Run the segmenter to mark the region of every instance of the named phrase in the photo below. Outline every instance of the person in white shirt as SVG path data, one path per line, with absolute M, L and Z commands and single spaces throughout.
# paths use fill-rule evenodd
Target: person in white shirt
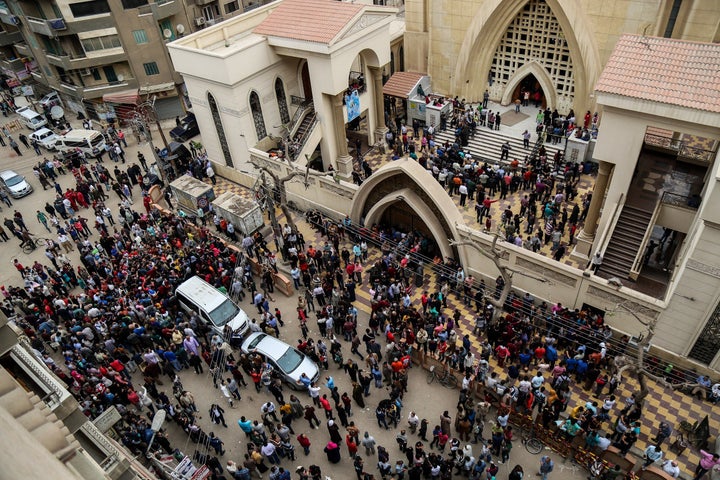
M 666 460 L 663 464 L 663 471 L 669 475 L 674 478 L 678 478 L 680 471 L 677 461 Z

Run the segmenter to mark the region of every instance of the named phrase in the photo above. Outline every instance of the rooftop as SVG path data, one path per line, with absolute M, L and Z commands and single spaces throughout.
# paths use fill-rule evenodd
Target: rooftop
M 383 87 L 383 94 L 386 95 L 403 98 L 408 98 L 408 95 L 422 78 L 425 74 L 414 72 L 408 72 L 400 71 L 393 74 Z
M 286 0 L 272 12 L 268 17 L 254 29 L 254 33 L 259 34 L 325 44 L 329 45 L 348 24 L 357 15 L 363 10 L 364 5 L 330 0 Z
M 720 113 L 720 44 L 695 42 L 648 36 L 624 34 L 620 38 L 596 85 L 596 91 L 716 113 Z

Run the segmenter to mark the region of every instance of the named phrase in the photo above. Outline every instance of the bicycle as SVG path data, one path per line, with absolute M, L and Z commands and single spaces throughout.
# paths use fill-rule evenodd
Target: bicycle
M 23 243 L 22 248 L 24 253 L 28 254 L 32 252 L 38 248 L 38 247 L 42 247 L 46 245 L 46 240 L 43 238 L 36 238 L 31 242 L 27 242 Z
M 522 442 L 525 446 L 526 450 L 531 454 L 536 455 L 540 453 L 544 449 L 544 445 L 541 440 L 534 435 L 535 422 L 531 420 L 531 424 L 529 434 L 522 438 Z
M 434 382 L 436 378 L 441 385 L 445 386 L 446 388 L 453 389 L 457 386 L 458 381 L 455 375 L 451 374 L 449 370 L 443 369 L 441 374 L 436 374 L 435 366 L 430 366 L 430 372 L 427 378 L 427 383 L 430 384 Z

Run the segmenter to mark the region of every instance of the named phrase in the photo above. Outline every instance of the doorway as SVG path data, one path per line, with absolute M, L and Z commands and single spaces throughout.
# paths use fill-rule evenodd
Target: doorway
M 110 83 L 118 82 L 118 78 L 113 66 L 103 66 L 103 69 L 107 82 Z
M 545 109 L 547 107 L 547 103 L 544 92 L 539 82 L 532 73 L 526 76 L 515 88 L 515 89 L 510 100 L 512 102 L 519 98 L 523 102 L 523 106 L 532 106 Z M 529 98 L 526 104 L 524 97 L 526 91 L 529 95 Z
M 301 76 L 303 91 L 303 93 L 305 100 L 311 100 L 313 97 L 310 78 L 309 71 L 308 63 L 306 61 L 303 65 L 301 72 Z

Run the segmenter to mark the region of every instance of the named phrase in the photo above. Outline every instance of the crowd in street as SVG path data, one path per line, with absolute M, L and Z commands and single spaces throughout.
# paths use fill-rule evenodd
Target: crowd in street
M 322 217 L 310 219 L 326 241 L 314 245 L 288 226 L 278 232 L 280 253 L 288 263 L 296 287 L 300 287 L 296 313 L 303 334 L 296 346 L 324 369 L 319 383 L 303 377 L 301 393 L 289 395 L 272 366 L 259 355 L 239 353 L 237 332 L 211 330 L 197 315 L 184 313 L 172 296 L 177 285 L 196 274 L 233 298 L 253 300 L 259 320 L 251 320 L 249 329 L 280 337 L 284 314 L 272 307 L 274 254 L 263 240 L 245 236 L 234 249 L 208 229 L 156 208 L 144 193 L 136 175 L 115 169 L 119 210 L 105 214 L 109 186 L 90 166 L 72 167 L 76 188 L 58 191 L 64 209 L 47 204 L 44 227 L 58 235 L 45 248 L 49 264 L 14 262 L 23 284 L 3 290 L 3 311 L 24 331 L 42 361 L 63 380 L 91 419 L 114 405 L 124 417 L 118 428 L 123 444 L 135 454 L 151 448 L 151 415 L 160 408 L 184 430 L 195 446 L 193 460 L 209 467 L 215 478 L 265 478 L 287 480 L 294 471 L 300 479 L 323 479 L 322 464 L 290 469 L 300 447 L 306 455 L 320 436 L 295 433 L 296 420 L 328 433 L 320 443 L 329 463 L 347 462 L 360 479 L 447 479 L 458 476 L 493 479 L 502 463 L 512 463 L 512 445 L 518 441 L 509 420 L 512 412 L 537 411 L 541 426 L 558 431 L 570 442 L 579 437 L 587 448 L 601 451 L 611 444 L 627 453 L 644 427 L 657 435 L 645 453 L 644 468 L 654 463 L 677 477 L 677 465 L 662 449 L 669 436 L 668 425 L 643 425 L 641 402 L 614 397 L 619 381 L 612 373 L 612 357 L 625 353 L 626 340 L 615 340 L 600 314 L 553 305 L 511 292 L 498 308 L 504 285 L 500 277 L 492 291 L 450 260 L 433 264 L 438 279 L 430 288 L 423 281 L 427 240 L 415 232 L 402 233 L 385 227 L 357 228 L 347 219 L 338 223 Z M 224 441 L 196 424 L 200 412 L 192 393 L 183 388 L 182 377 L 192 371 L 202 375 L 206 369 L 219 394 L 207 411 L 214 424 L 229 428 L 225 408 L 233 409 L 249 384 L 266 399 L 259 413 L 238 410 L 237 426 L 248 436 L 242 459 L 223 461 Z M 423 359 L 430 358 L 462 377 L 456 412 L 438 412 L 437 418 L 420 418 L 405 406 L 414 351 Z M 372 407 L 379 428 L 395 429 L 397 446 L 378 445 L 366 425 L 354 423 L 354 409 Z M 356 292 L 367 287 L 372 300 L 368 325 L 361 325 Z M 341 392 L 329 370 L 332 361 L 353 386 Z M 181 455 L 161 431 L 152 442 L 168 454 Z M 720 461 L 713 455 L 703 457 L 696 480 Z M 544 480 L 553 471 L 553 460 L 544 456 L 537 467 Z M 580 401 L 575 383 L 594 395 L 590 401 Z M 458 335 L 459 322 L 472 323 L 473 334 Z M 489 395 L 478 402 L 474 393 L 481 382 Z M 516 466 L 510 475 L 513 480 L 523 478 L 523 466 Z M 66 254 L 79 250 L 81 265 L 75 265 Z M 249 258 L 265 266 L 260 273 L 253 272 Z M 475 315 L 467 319 L 458 308 L 461 303 Z M 428 288 L 414 301 L 414 288 Z

